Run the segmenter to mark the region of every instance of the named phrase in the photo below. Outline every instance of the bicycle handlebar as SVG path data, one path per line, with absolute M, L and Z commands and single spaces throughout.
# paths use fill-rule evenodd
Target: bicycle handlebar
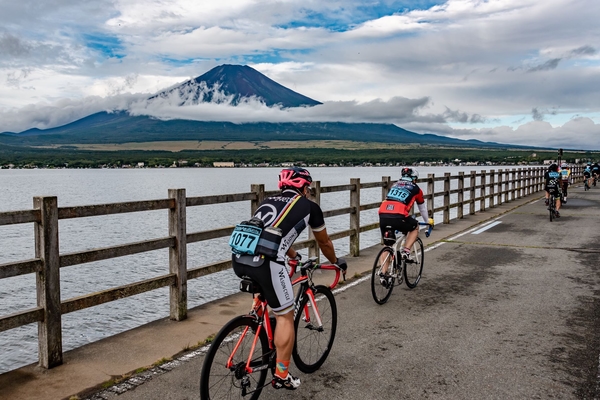
M 419 225 L 424 226 L 429 226 L 429 227 L 425 234 L 427 238 L 428 237 L 429 237 L 433 229 L 433 225 L 429 224 L 430 223 L 419 222 Z
M 302 276 L 306 276 L 308 271 L 312 271 L 317 269 L 328 270 L 334 270 L 336 274 L 333 284 L 328 287 L 332 290 L 338 283 L 340 279 L 340 274 L 343 274 L 345 280 L 345 272 L 340 267 L 335 264 L 325 263 L 327 264 L 319 264 L 316 257 L 312 257 L 305 261 L 300 261 L 288 259 L 286 263 L 290 266 L 290 270 L 289 275 L 291 279 L 296 272 L 300 272 Z

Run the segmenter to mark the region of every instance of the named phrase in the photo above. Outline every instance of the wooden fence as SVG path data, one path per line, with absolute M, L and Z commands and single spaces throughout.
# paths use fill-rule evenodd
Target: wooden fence
M 250 201 L 252 213 L 264 198 L 277 192 L 264 191 L 264 184 L 253 184 L 250 192 L 187 198 L 185 189 L 169 189 L 167 199 L 69 207 L 58 207 L 57 197 L 34 197 L 34 209 L 0 213 L 0 225 L 34 223 L 35 258 L 0 265 L 0 279 L 26 274 L 36 274 L 37 307 L 5 316 L 0 316 L 0 332 L 38 322 L 39 366 L 50 369 L 63 363 L 61 319 L 62 315 L 167 286 L 170 288 L 170 318 L 178 321 L 187 318 L 187 281 L 231 268 L 231 261 L 227 260 L 192 268 L 187 266 L 187 244 L 227 236 L 233 231 L 233 226 L 191 233 L 186 231 L 186 211 L 188 207 L 244 201 Z M 543 168 L 532 168 L 462 173 L 453 176 L 448 173 L 437 177 L 432 174 L 418 180 L 424 190 L 428 209 L 443 215 L 443 223 L 450 223 L 450 210 L 456 208 L 456 218 L 462 218 L 465 212 L 471 214 L 543 190 Z M 73 253 L 59 254 L 59 220 L 156 210 L 168 209 L 168 236 L 161 238 Z M 165 248 L 169 248 L 169 272 L 161 276 L 122 286 L 65 300 L 60 297 L 60 268 L 151 251 Z M 313 183 L 314 201 L 320 204 L 321 194 L 347 191 L 350 195 L 350 206 L 323 212 L 326 218 L 346 214 L 350 216 L 349 229 L 330 233 L 331 240 L 349 237 L 351 256 L 359 256 L 360 233 L 379 228 L 378 222 L 360 226 L 360 215 L 362 211 L 378 208 L 381 202 L 360 204 L 360 193 L 362 189 L 380 188 L 383 200 L 392 182 L 390 177 L 383 177 L 380 182 L 361 183 L 359 179 L 351 179 L 349 184 L 322 187 L 318 181 Z M 309 239 L 294 243 L 294 249 L 309 249 L 309 256 L 320 255 L 314 237 L 309 232 Z M 576 181 L 581 179 L 581 169 L 576 169 L 573 174 Z M 436 182 L 443 182 L 443 190 L 436 190 Z

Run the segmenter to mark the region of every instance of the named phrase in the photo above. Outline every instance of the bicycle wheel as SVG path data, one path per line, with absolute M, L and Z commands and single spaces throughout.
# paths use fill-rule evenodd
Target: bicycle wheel
M 292 353 L 295 364 L 299 370 L 305 373 L 312 373 L 319 369 L 328 356 L 334 342 L 337 325 L 337 308 L 334 296 L 329 288 L 322 285 L 317 285 L 314 290 L 314 296 L 317 301 L 317 309 L 314 308 L 309 300 L 309 296 L 305 294 L 296 314 L 294 323 L 295 329 L 295 341 Z M 318 322 L 316 316 L 316 312 L 320 317 L 323 326 L 317 326 Z
M 212 343 L 206 355 L 201 372 L 200 385 L 200 400 L 237 399 L 249 399 L 254 400 L 258 399 L 264 385 L 269 368 L 263 368 L 251 374 L 246 371 L 245 367 L 251 352 L 256 330 L 258 326 L 256 320 L 249 316 L 239 316 L 227 323 L 218 333 Z M 269 358 L 272 353 L 269 348 L 267 334 L 262 328 L 252 356 L 251 366 L 255 368 L 261 365 L 269 363 Z M 230 369 L 226 367 L 228 360 L 231 356 L 233 363 Z M 246 396 L 242 395 L 244 387 Z M 237 351 L 232 354 L 237 345 Z
M 548 210 L 549 208 L 549 214 L 550 222 L 552 222 L 553 221 L 555 205 L 555 201 L 554 196 L 550 196 L 549 201 L 549 205 Z
M 423 268 L 424 258 L 424 247 L 421 238 L 417 238 L 417 239 L 412 246 L 411 251 L 411 260 L 402 260 L 404 277 L 407 285 L 411 289 L 415 288 L 420 280 Z
M 373 265 L 371 281 L 371 290 L 373 298 L 376 303 L 381 305 L 387 302 L 387 301 L 391 295 L 394 285 L 395 279 L 394 275 L 396 268 L 396 260 L 393 249 L 391 247 L 385 246 L 378 254 Z M 382 270 L 384 264 L 388 264 L 387 272 L 385 276 L 385 280 L 381 282 Z

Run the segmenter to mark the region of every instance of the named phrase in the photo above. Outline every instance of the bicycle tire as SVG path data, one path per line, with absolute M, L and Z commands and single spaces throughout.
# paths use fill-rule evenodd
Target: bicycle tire
M 395 281 L 394 273 L 396 269 L 396 259 L 393 248 L 386 246 L 376 255 L 372 271 L 371 286 L 372 297 L 377 304 L 382 305 L 386 303 L 390 297 L 392 293 Z M 387 260 L 392 260 L 388 268 L 389 281 L 385 287 L 380 281 L 380 276 L 382 267 L 381 262 L 382 256 L 384 261 Z
M 424 246 L 421 238 L 417 238 L 413 245 L 411 249 L 411 258 L 410 262 L 407 260 L 402 260 L 403 268 L 403 273 L 405 281 L 407 286 L 411 289 L 415 288 L 418 284 L 420 280 L 423 268 L 424 262 Z
M 264 368 L 252 374 L 245 373 L 245 366 L 252 349 L 252 345 L 258 325 L 255 318 L 245 315 L 234 318 L 225 325 L 214 338 L 206 355 L 202 366 L 200 382 L 200 400 L 236 399 L 257 400 L 264 386 L 269 368 Z M 258 366 L 269 362 L 270 351 L 266 331 L 261 329 L 254 353 L 258 355 L 252 359 Z M 237 366 L 234 370 L 226 368 L 226 364 L 239 340 L 238 338 L 247 327 L 251 328 L 242 340 L 234 358 L 234 365 Z M 252 392 L 250 397 L 242 395 L 242 380 L 247 376 L 251 386 L 247 390 Z
M 320 329 L 312 324 L 317 321 L 314 314 L 315 311 L 309 302 L 309 298 L 306 294 L 299 305 L 298 311 L 295 316 L 294 324 L 295 332 L 295 340 L 292 354 L 295 364 L 300 371 L 306 373 L 313 373 L 321 367 L 327 358 L 334 342 L 337 326 L 337 308 L 334 296 L 330 289 L 327 286 L 319 285 L 314 288 L 314 298 L 319 300 L 317 304 L 317 311 L 321 318 L 322 326 Z M 310 320 L 306 324 L 305 313 L 306 305 L 309 312 Z
M 549 217 L 551 223 L 553 220 L 554 215 L 555 201 L 554 196 L 550 196 L 549 201 L 549 205 L 548 210 L 549 208 Z

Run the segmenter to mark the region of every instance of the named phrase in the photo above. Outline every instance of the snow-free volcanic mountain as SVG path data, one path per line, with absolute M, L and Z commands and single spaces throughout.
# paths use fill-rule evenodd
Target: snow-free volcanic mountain
M 153 96 L 149 100 L 160 98 L 172 98 L 177 95 L 180 100 L 179 105 L 188 105 L 206 102 L 238 104 L 242 101 L 253 98 L 262 102 L 268 106 L 278 105 L 284 108 L 318 105 L 322 103 L 295 92 L 277 83 L 249 66 L 234 65 L 224 64 L 216 67 L 198 77 L 163 91 Z

